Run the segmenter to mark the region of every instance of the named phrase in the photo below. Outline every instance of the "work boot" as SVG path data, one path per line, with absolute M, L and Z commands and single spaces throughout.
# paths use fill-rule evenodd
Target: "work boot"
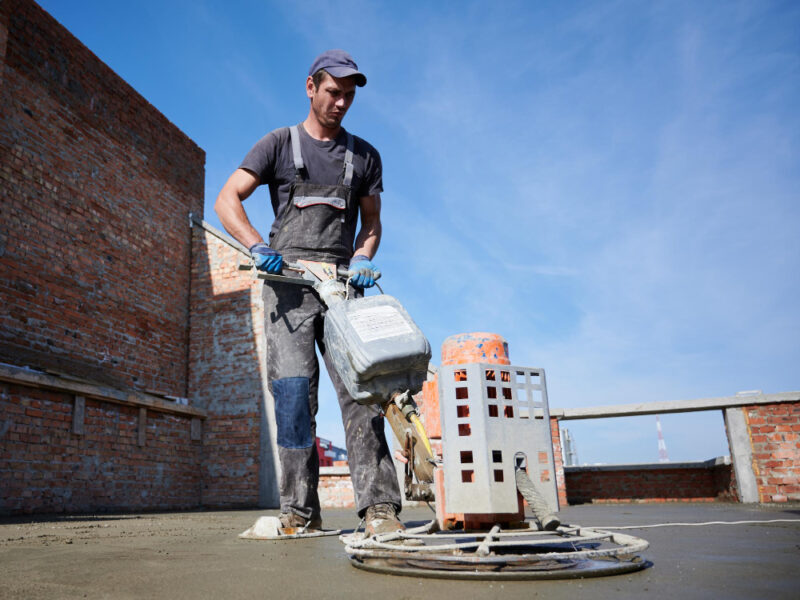
M 405 525 L 398 519 L 396 507 L 390 503 L 380 503 L 366 508 L 365 519 L 366 524 L 365 533 L 369 538 L 376 535 L 395 532 L 399 530 L 405 530 Z
M 309 520 L 295 513 L 281 513 L 279 516 L 282 528 L 287 529 L 304 529 L 308 532 L 322 530 L 321 518 L 317 518 Z

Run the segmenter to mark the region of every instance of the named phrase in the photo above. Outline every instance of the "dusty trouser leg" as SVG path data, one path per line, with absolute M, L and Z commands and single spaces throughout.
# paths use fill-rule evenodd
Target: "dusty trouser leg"
M 368 507 L 380 503 L 392 503 L 399 513 L 401 506 L 401 498 L 397 477 L 384 431 L 384 419 L 376 406 L 360 405 L 352 399 L 338 375 L 333 364 L 322 343 L 320 347 L 325 364 L 338 397 L 344 425 L 349 467 L 355 493 L 357 513 L 362 516 Z
M 315 444 L 316 430 L 315 418 L 318 406 L 317 396 L 319 368 L 315 350 L 315 332 L 321 328 L 322 305 L 309 288 L 293 284 L 275 283 L 264 286 L 264 298 L 268 380 L 275 403 L 278 451 L 282 471 L 280 485 L 281 512 L 299 514 L 304 518 L 314 520 L 320 518 L 320 507 L 317 489 L 319 474 L 319 460 Z

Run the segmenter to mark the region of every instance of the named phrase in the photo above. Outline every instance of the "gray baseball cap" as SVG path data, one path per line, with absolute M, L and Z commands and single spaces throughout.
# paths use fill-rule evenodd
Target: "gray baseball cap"
M 309 76 L 312 76 L 322 68 L 332 76 L 338 78 L 354 76 L 356 85 L 362 87 L 366 84 L 367 80 L 365 75 L 358 71 L 358 67 L 350 54 L 343 50 L 339 49 L 333 49 L 320 54 L 313 62 L 309 70 Z

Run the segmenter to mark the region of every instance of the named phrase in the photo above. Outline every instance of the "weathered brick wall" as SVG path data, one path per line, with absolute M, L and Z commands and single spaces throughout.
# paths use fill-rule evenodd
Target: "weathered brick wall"
M 264 372 L 263 305 L 261 297 L 262 284 L 246 272 L 238 271 L 238 265 L 246 257 L 240 251 L 198 224 L 193 227 L 192 297 L 189 392 L 194 404 L 209 413 L 204 425 L 203 504 L 210 507 L 274 506 L 278 504 L 276 450 L 274 446 L 274 412 L 267 392 Z
M 351 478 L 347 467 L 323 467 L 321 469 L 318 490 L 322 508 L 355 508 L 355 497 Z
M 731 468 L 730 464 L 708 465 L 701 464 L 677 468 L 659 465 L 647 466 L 629 466 L 565 467 L 566 493 L 568 504 L 632 502 L 694 502 L 735 501 L 736 497 L 731 485 Z
M 788 403 L 754 405 L 744 408 L 752 445 L 753 462 L 760 502 L 782 502 L 800 500 L 800 403 L 794 402 Z
M 119 387 L 161 391 L 181 397 L 187 394 L 190 259 L 191 245 L 187 214 L 203 210 L 204 152 L 68 32 L 30 0 L 3 0 L 0 4 L 0 294 L 0 362 L 60 371 Z M 148 410 L 146 445 L 138 446 L 138 408 L 86 400 L 85 434 L 70 433 L 73 396 L 2 383 L 0 395 L 0 513 L 182 508 L 199 506 L 201 446 L 190 439 L 190 419 Z
M 7 27 L 0 100 L 0 298 L 0 361 L 65 371 L 111 384 L 158 390 L 180 396 L 186 395 L 190 245 L 186 214 L 203 210 L 204 152 L 50 16 L 29 0 L 4 0 L 0 5 L 0 19 Z
M 190 419 L 152 411 L 147 412 L 145 444 L 138 446 L 139 412 L 137 408 L 86 399 L 83 435 L 72 433 L 73 395 L 42 390 L 14 384 L 0 384 L 0 514 L 46 513 L 195 508 L 199 506 L 201 443 L 190 439 Z

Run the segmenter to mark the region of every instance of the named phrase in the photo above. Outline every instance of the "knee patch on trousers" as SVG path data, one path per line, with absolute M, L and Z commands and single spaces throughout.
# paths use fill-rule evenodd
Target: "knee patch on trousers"
M 275 410 L 277 426 L 277 442 L 279 446 L 291 449 L 309 448 L 314 444 L 311 435 L 311 417 L 309 405 L 309 377 L 290 377 L 273 380 L 272 385 L 273 396 L 275 401 Z

